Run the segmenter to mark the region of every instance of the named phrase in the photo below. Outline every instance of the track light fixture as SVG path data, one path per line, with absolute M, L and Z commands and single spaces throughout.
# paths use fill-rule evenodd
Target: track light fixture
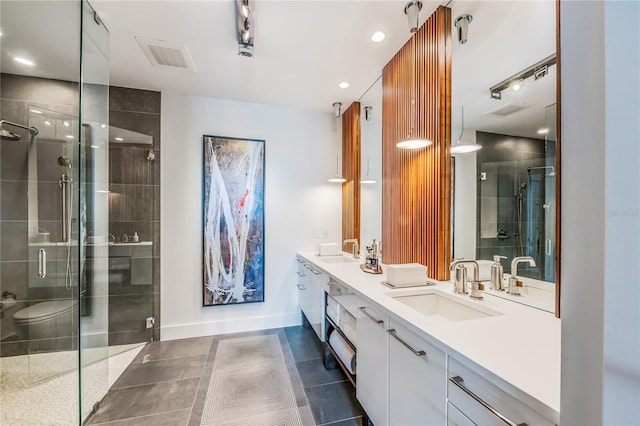
M 471 15 L 467 14 L 463 14 L 456 18 L 454 22 L 454 26 L 455 26 L 457 30 L 458 40 L 460 44 L 465 44 L 468 39 L 468 29 L 469 23 L 471 23 L 473 19 Z
M 341 113 L 341 109 L 342 103 L 340 102 L 334 102 L 332 105 L 335 118 L 340 117 Z
M 237 20 L 238 42 L 238 52 L 239 56 L 254 57 L 254 39 L 253 26 L 254 22 L 252 2 L 251 0 L 236 0 L 237 4 Z
M 373 107 L 369 106 L 365 106 L 364 108 L 365 118 L 366 121 L 370 121 L 371 120 L 372 112 Z
M 502 93 L 505 89 L 510 88 L 515 91 L 520 90 L 523 86 L 524 80 L 532 76 L 537 80 L 547 75 L 549 67 L 556 64 L 556 54 L 554 53 L 546 58 L 495 85 L 490 88 L 490 94 L 492 99 L 500 100 L 502 97 Z
M 417 32 L 419 25 L 419 13 L 422 8 L 423 4 L 420 0 L 412 0 L 407 3 L 404 8 L 404 12 L 407 17 L 409 28 L 411 33 Z

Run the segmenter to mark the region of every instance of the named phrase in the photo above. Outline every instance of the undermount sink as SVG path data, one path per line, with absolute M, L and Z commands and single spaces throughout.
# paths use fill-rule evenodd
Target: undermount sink
M 432 316 L 437 315 L 451 321 L 463 321 L 484 318 L 501 315 L 501 313 L 492 309 L 463 303 L 457 300 L 454 296 L 435 290 L 418 291 L 397 293 L 386 293 L 397 301 L 422 314 L 428 316 Z
M 356 259 L 352 257 L 348 257 L 343 255 L 344 256 L 324 256 L 320 257 L 321 261 L 327 263 L 355 263 L 360 261 L 360 259 Z

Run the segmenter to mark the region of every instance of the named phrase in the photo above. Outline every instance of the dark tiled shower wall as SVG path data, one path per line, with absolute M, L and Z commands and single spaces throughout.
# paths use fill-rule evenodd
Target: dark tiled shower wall
M 123 246 L 112 248 L 110 256 L 114 271 L 119 271 L 118 264 L 126 270 L 124 274 L 110 273 L 109 319 L 109 345 L 132 343 L 143 341 L 159 340 L 160 319 L 160 128 L 161 93 L 158 92 L 110 86 L 109 97 L 109 125 L 152 136 L 153 145 L 141 145 L 111 142 L 109 150 L 109 175 L 110 185 L 109 206 L 109 230 L 119 243 L 125 234 L 131 236 L 137 232 L 140 241 L 151 242 L 151 247 L 137 247 L 132 245 L 129 253 L 122 254 Z M 145 319 L 154 316 L 155 323 L 152 329 L 146 329 Z M 155 160 L 147 161 L 147 153 L 149 149 L 154 150 Z
M 515 197 L 518 185 L 522 182 L 527 182 L 527 166 L 543 166 L 545 162 L 545 140 L 517 137 L 477 131 L 476 136 L 477 143 L 484 148 L 476 153 L 478 174 L 486 172 L 486 181 L 478 179 L 477 198 L 478 225 L 477 230 L 477 259 L 492 260 L 494 255 L 507 256 L 507 260 L 502 262 L 505 272 L 509 272 L 511 259 L 515 256 L 517 239 L 513 235 L 517 228 L 517 223 Z M 495 203 L 497 212 L 497 222 L 490 225 L 496 229 L 504 229 L 510 238 L 501 240 L 495 238 L 481 238 L 480 220 L 481 205 L 487 203 Z M 555 145 L 547 147 L 547 151 L 555 152 Z M 488 185 L 489 190 L 482 184 L 492 182 L 496 185 Z M 523 264 L 522 269 L 526 269 Z
M 29 262 L 30 250 L 28 232 L 28 149 L 30 137 L 28 131 L 13 127 L 7 128 L 23 137 L 20 141 L 0 140 L 0 291 L 14 293 L 19 303 L 5 311 L 1 322 L 0 343 L 0 356 L 17 355 L 36 350 L 44 343 L 48 348 L 67 349 L 72 346 L 71 330 L 67 336 L 51 339 L 47 342 L 29 341 L 18 341 L 12 319 L 14 314 L 23 307 L 40 301 L 56 299 L 68 299 L 73 295 L 64 286 L 64 279 L 54 279 L 63 272 L 65 262 L 58 259 L 58 250 L 47 246 L 49 279 L 38 281 L 39 287 L 29 286 L 29 279 L 34 280 L 36 265 Z M 0 74 L 0 119 L 29 126 L 29 108 L 36 107 L 51 110 L 72 116 L 78 116 L 78 85 L 71 82 L 6 74 Z M 57 158 L 65 153 L 65 143 L 40 137 L 38 141 L 38 186 L 39 226 L 50 232 L 50 241 L 60 241 L 62 233 L 61 224 L 61 193 L 58 186 L 62 168 L 57 164 Z

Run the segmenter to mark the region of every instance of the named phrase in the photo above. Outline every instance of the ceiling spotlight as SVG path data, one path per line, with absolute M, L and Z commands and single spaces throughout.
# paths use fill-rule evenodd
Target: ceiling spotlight
M 72 135 L 66 135 L 65 137 L 68 139 L 74 139 L 74 136 Z
M 122 142 L 124 141 L 124 139 L 120 137 L 115 137 L 115 139 L 114 137 L 115 141 Z
M 371 39 L 372 41 L 377 43 L 382 41 L 384 40 L 386 36 L 384 32 L 380 31 L 375 31 L 371 37 Z
M 469 23 L 471 23 L 473 19 L 471 15 L 467 14 L 464 14 L 456 18 L 454 22 L 454 26 L 455 26 L 457 30 L 458 40 L 460 44 L 466 44 L 468 37 L 468 27 Z
M 71 124 L 67 121 L 64 121 L 63 124 L 65 127 L 69 127 L 70 125 Z
M 522 79 L 518 79 L 511 82 L 510 87 L 513 91 L 517 91 L 521 90 L 524 85 L 524 80 Z
M 542 128 L 538 130 L 537 129 L 537 133 L 541 135 L 548 134 L 549 132 L 549 128 Z
M 25 65 L 29 66 L 33 66 L 34 64 L 34 62 L 26 58 L 18 57 L 14 57 L 14 60 L 19 63 Z
M 30 113 L 31 112 L 35 114 L 42 114 L 42 111 L 35 109 L 30 109 Z
M 343 89 L 347 88 L 349 87 L 349 83 L 347 82 L 341 82 L 340 84 L 339 82 L 339 87 Z
M 405 16 L 406 14 L 410 31 L 412 34 L 418 30 L 419 22 L 419 12 L 422 8 L 423 4 L 420 0 L 412 0 L 405 5 L 404 10 Z
M 332 105 L 335 118 L 340 117 L 341 113 L 341 109 L 342 103 L 340 102 L 334 102 Z
M 364 107 L 365 119 L 366 121 L 370 121 L 372 113 L 372 111 L 373 107 L 369 106 L 365 106 L 367 107 Z

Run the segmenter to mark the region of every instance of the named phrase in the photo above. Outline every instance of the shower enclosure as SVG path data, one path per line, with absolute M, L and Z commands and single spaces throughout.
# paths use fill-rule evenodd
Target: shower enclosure
M 46 424 L 80 424 L 109 389 L 108 355 L 108 99 L 108 72 L 109 32 L 87 2 L 68 1 L 1 1 L 0 6 L 1 51 L 0 100 L 0 192 L 0 289 L 1 293 L 0 316 L 0 401 L 1 425 Z

